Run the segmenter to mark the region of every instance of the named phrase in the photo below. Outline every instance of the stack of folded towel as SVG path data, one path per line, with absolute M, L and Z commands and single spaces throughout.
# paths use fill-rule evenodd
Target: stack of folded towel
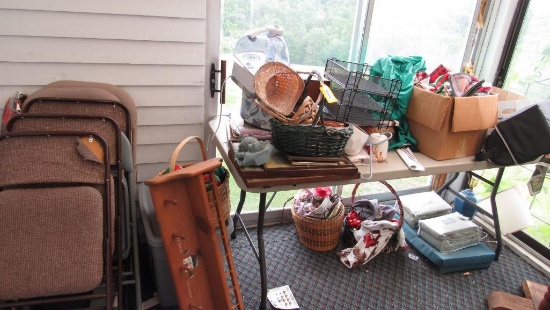
M 479 244 L 481 240 L 481 228 L 467 218 L 457 212 L 453 212 L 452 207 L 438 195 L 434 192 L 426 192 L 402 196 L 401 199 L 403 205 L 405 222 L 412 228 L 417 230 L 418 236 L 442 253 L 447 253 L 455 251 Z

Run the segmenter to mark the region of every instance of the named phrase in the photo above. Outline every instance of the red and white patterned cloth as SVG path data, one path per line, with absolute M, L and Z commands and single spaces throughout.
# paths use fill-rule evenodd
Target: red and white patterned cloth
M 355 239 L 359 241 L 357 243 L 354 247 L 345 249 L 338 253 L 341 262 L 349 268 L 355 268 L 365 264 L 382 252 L 396 231 L 399 227 L 398 221 L 379 220 L 375 221 L 370 220 L 366 220 L 361 223 L 361 228 L 355 231 L 354 232 Z M 405 235 L 402 229 L 400 229 L 397 238 L 397 243 L 393 249 L 390 250 L 395 251 L 399 249 L 406 249 L 407 247 L 405 239 Z

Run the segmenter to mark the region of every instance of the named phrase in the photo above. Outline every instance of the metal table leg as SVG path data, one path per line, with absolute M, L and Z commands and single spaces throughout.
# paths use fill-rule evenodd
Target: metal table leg
M 505 168 L 501 166 L 498 170 L 493 187 L 491 193 L 490 200 L 492 209 L 493 221 L 495 230 L 495 234 L 497 245 L 495 252 L 495 261 L 498 261 L 499 256 L 502 249 L 502 239 L 498 213 L 496 203 L 496 199 L 495 199 L 503 174 Z
M 246 197 L 246 191 L 242 190 L 241 189 L 240 198 L 240 199 L 235 213 L 232 220 L 233 220 L 233 231 L 231 234 L 231 239 L 235 239 L 236 237 L 237 225 L 237 221 L 241 222 L 241 226 L 243 226 L 242 221 L 240 217 L 240 214 L 244 205 L 244 204 Z
M 441 196 L 441 195 L 445 190 L 449 189 L 449 186 L 458 178 L 459 174 L 460 173 L 452 173 L 450 178 L 436 191 L 437 194 Z
M 246 191 L 241 190 L 239 203 L 238 204 L 237 209 L 233 217 L 234 230 L 231 236 L 232 240 L 236 238 L 237 222 L 240 223 L 256 257 L 258 260 L 260 266 L 261 286 L 261 294 L 260 309 L 264 310 L 267 306 L 267 278 L 264 241 L 263 237 L 264 223 L 266 210 L 276 194 L 276 192 L 272 195 L 268 204 L 266 204 L 266 199 L 267 193 L 260 193 L 259 205 L 258 207 L 257 236 L 257 242 L 258 250 L 254 245 L 240 215 L 246 198 Z
M 265 310 L 267 301 L 267 280 L 266 269 L 265 252 L 263 236 L 264 222 L 266 210 L 266 193 L 261 193 L 260 196 L 259 204 L 258 225 L 257 230 L 258 248 L 259 256 L 258 258 L 260 266 L 261 282 L 261 294 L 260 309 Z
M 493 186 L 490 196 L 491 207 L 492 211 L 491 214 L 484 210 L 480 208 L 477 204 L 470 201 L 465 197 L 461 194 L 449 187 L 449 186 L 456 178 L 459 174 L 456 174 L 449 179 L 441 188 L 437 190 L 437 193 L 440 194 L 445 190 L 447 190 L 463 200 L 465 204 L 475 208 L 476 210 L 489 217 L 493 219 L 493 224 L 495 231 L 496 247 L 495 252 L 495 256 L 494 261 L 498 261 L 502 248 L 502 239 L 500 226 L 498 213 L 495 196 L 498 192 L 500 183 L 504 172 L 505 167 L 499 167 L 494 183 L 475 174 L 476 173 L 469 172 L 483 181 Z

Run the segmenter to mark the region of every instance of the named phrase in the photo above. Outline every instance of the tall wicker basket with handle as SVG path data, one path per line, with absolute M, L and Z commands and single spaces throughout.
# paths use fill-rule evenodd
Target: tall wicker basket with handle
M 220 194 L 223 220 L 224 221 L 228 220 L 231 208 L 230 199 L 229 179 L 230 175 L 229 171 L 224 167 L 225 173 L 225 179 L 218 184 L 218 189 Z M 176 171 L 176 163 L 179 153 L 188 142 L 194 139 L 197 141 L 202 153 L 203 160 L 207 160 L 206 148 L 202 139 L 193 136 L 187 138 L 180 142 L 178 146 L 174 150 L 172 154 L 168 171 L 159 172 L 159 175 Z M 215 209 L 215 200 L 212 186 L 213 184 L 212 180 L 205 180 L 210 210 L 211 210 L 214 219 L 214 223 L 217 223 L 217 213 Z M 191 163 L 181 165 L 184 167 L 191 165 Z

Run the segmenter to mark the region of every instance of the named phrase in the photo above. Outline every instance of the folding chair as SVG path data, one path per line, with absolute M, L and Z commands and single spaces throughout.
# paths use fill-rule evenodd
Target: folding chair
M 112 235 L 110 227 L 113 201 L 113 182 L 109 170 L 109 153 L 105 140 L 92 132 L 35 132 L 31 133 L 12 133 L 0 135 L 0 169 L 0 218 L 4 221 L 0 227 L 0 278 L 0 306 L 7 307 L 87 300 L 103 298 L 107 309 L 112 309 L 113 291 L 112 249 L 111 244 Z M 100 285 L 104 286 L 104 292 L 97 292 Z
M 124 202 L 129 197 L 124 197 L 122 177 L 117 177 L 122 175 L 121 152 L 121 134 L 117 123 L 110 118 L 97 116 L 74 115 L 37 114 L 29 113 L 14 115 L 8 122 L 6 126 L 6 132 L 41 132 L 45 131 L 49 132 L 64 131 L 85 131 L 94 132 L 100 136 L 106 141 L 109 151 L 109 165 L 112 173 L 115 177 L 115 188 L 116 204 L 112 207 L 115 207 L 115 215 L 112 219 L 111 227 L 113 236 L 116 236 L 112 240 L 112 248 L 116 254 L 116 262 L 120 272 L 117 279 L 122 279 L 122 259 L 129 251 L 130 242 L 129 225 L 127 225 L 129 209 Z M 123 227 L 128 229 L 123 231 Z M 121 287 L 117 290 L 121 292 Z M 121 280 L 117 281 L 121 284 Z
M 135 284 L 136 304 L 141 304 L 141 288 L 140 281 L 136 207 L 135 203 L 136 191 L 135 162 L 135 146 L 137 128 L 135 103 L 130 95 L 120 87 L 104 83 L 77 81 L 55 81 L 29 96 L 22 106 L 22 112 L 27 113 L 54 114 L 66 114 L 91 115 L 108 117 L 117 122 L 122 133 L 121 142 L 122 151 L 121 160 L 124 167 L 124 173 L 121 179 L 124 196 L 128 198 L 124 200 L 125 209 L 129 209 L 125 230 L 130 238 L 122 240 L 126 242 L 122 255 L 125 260 L 132 251 L 131 261 L 124 263 L 126 270 L 123 275 L 130 278 L 125 280 L 124 284 Z

